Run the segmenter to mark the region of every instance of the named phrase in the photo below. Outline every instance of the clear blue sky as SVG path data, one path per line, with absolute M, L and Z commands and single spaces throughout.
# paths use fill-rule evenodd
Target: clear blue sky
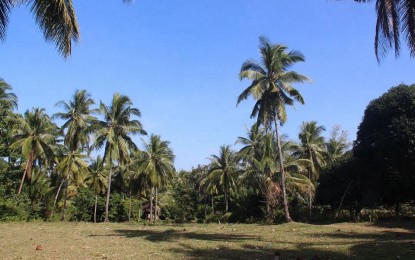
M 377 63 L 373 48 L 376 16 L 374 4 L 359 4 L 350 0 L 338 1 L 314 0 L 265 0 L 261 1 L 231 0 L 164 0 L 160 1 L 138 0 L 128 6 L 120 0 L 74 0 L 81 31 L 81 42 L 74 46 L 71 58 L 65 60 L 57 53 L 53 44 L 45 42 L 41 33 L 27 7 L 23 6 L 12 11 L 6 41 L 0 44 L 0 76 L 12 86 L 19 99 L 19 113 L 36 106 L 44 107 L 50 115 L 60 110 L 54 104 L 60 100 L 68 101 L 76 89 L 87 89 L 97 102 L 109 103 L 115 91 L 130 96 L 142 113 L 141 121 L 148 132 L 157 134 L 170 141 L 176 155 L 176 169 L 188 169 L 200 163 L 207 163 L 209 155 L 217 153 L 221 144 L 233 144 L 238 136 L 244 136 L 247 128 L 254 122 L 249 117 L 253 102 L 252 98 L 236 107 L 236 98 L 250 82 L 238 80 L 238 73 L 243 62 L 249 59 L 259 59 L 258 48 L 258 37 L 265 34 L 272 42 L 285 44 L 291 49 L 301 50 L 307 61 L 292 68 L 297 71 L 312 78 L 313 84 L 297 85 L 307 104 L 288 110 L 288 120 L 281 131 L 295 140 L 302 121 L 315 120 L 326 127 L 328 133 L 333 125 L 339 124 L 349 132 L 349 139 L 353 141 L 367 103 L 399 83 L 414 84 L 414 59 L 410 59 L 405 47 L 397 60 L 391 51 L 381 64 Z

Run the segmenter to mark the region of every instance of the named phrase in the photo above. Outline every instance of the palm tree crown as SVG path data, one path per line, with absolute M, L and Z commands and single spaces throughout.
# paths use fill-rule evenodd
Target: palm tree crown
M 10 92 L 8 92 L 12 89 L 10 85 L 6 83 L 3 79 L 0 78 L 0 103 L 1 103 L 5 104 L 8 108 L 12 109 L 13 108 L 17 108 L 17 97 L 14 93 Z
M 91 131 L 91 126 L 96 119 L 90 114 L 93 112 L 89 107 L 95 103 L 90 94 L 85 90 L 77 90 L 69 104 L 63 101 L 60 101 L 55 105 L 62 106 L 65 112 L 59 112 L 53 116 L 67 121 L 62 125 L 61 129 L 67 129 L 64 141 L 65 145 L 69 148 L 70 151 L 74 151 L 87 145 L 89 141 L 89 134 Z
M 238 105 L 243 100 L 247 99 L 251 95 L 256 101 L 250 117 L 257 117 L 258 124 L 262 124 L 267 128 L 271 128 L 274 118 L 278 120 L 282 126 L 286 121 L 287 117 L 285 105 L 293 105 L 295 100 L 304 105 L 303 98 L 297 89 L 292 86 L 293 83 L 300 83 L 310 81 L 309 78 L 294 71 L 289 71 L 290 67 L 294 64 L 305 60 L 303 55 L 297 51 L 287 51 L 287 46 L 276 44 L 271 44 L 265 37 L 260 37 L 260 50 L 262 62 L 262 66 L 251 60 L 245 62 L 242 66 L 240 73 L 241 80 L 245 78 L 252 81 L 251 85 L 240 94 L 237 101 Z
M 407 42 L 411 56 L 415 56 L 415 1 L 411 0 L 376 0 L 376 7 L 377 17 L 375 39 L 375 50 L 376 56 L 379 62 L 381 57 L 385 55 L 388 49 L 394 48 L 395 52 L 395 56 L 398 56 L 400 52 L 400 43 L 401 33 L 402 33 Z M 372 2 L 372 0 L 354 0 L 357 2 Z

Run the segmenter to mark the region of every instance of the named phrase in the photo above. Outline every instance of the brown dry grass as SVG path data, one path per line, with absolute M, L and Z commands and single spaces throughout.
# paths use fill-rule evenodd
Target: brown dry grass
M 279 253 L 282 259 L 295 259 L 299 257 L 306 259 L 341 259 L 349 258 L 360 259 L 415 259 L 415 229 L 413 224 L 387 225 L 382 226 L 370 224 L 352 224 L 314 225 L 295 223 L 276 225 L 248 225 L 240 224 L 234 225 L 218 224 L 158 225 L 152 226 L 136 224 L 48 223 L 40 222 L 36 223 L 0 223 L 0 259 L 166 259 L 273 259 L 274 253 Z M 39 244 L 43 250 L 35 250 Z

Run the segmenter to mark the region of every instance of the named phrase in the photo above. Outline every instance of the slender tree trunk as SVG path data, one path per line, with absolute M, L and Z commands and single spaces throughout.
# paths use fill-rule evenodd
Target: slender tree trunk
M 70 180 L 71 171 L 69 171 L 68 174 L 66 183 L 66 187 L 64 199 L 64 203 L 62 211 L 61 221 L 64 221 L 65 220 L 65 216 L 67 204 L 68 191 Z
M 276 133 L 277 143 L 278 153 L 280 165 L 281 179 L 281 183 L 283 195 L 283 202 L 286 222 L 292 222 L 292 220 L 289 213 L 288 202 L 286 193 L 286 189 L 285 176 L 283 161 L 283 156 L 281 148 L 281 142 L 278 129 L 278 121 L 276 117 L 274 120 Z
M 30 179 L 31 175 L 31 170 L 33 162 L 33 153 L 32 151 L 29 155 L 29 156 L 25 170 L 22 177 L 20 185 L 18 191 L 18 195 L 20 195 L 22 188 L 26 175 L 26 174 L 28 175 L 28 179 Z
M 311 189 L 309 192 L 309 215 L 311 218 L 312 212 L 312 198 Z M 309 179 L 311 183 L 311 173 L 309 169 Z
M 212 192 L 211 196 L 211 200 L 212 212 L 214 215 L 214 197 Z
M 129 197 L 130 196 L 129 201 L 129 205 L 128 218 L 129 223 L 131 220 L 131 214 L 132 202 L 131 189 L 130 187 Z
M 97 193 L 95 197 L 94 212 L 94 223 L 98 222 L 97 221 L 96 215 L 97 211 L 97 203 L 98 197 Z
M 108 213 L 109 213 L 109 209 L 110 193 L 111 186 L 112 172 L 112 168 L 110 165 L 110 168 L 108 180 L 108 186 L 106 200 L 105 213 L 105 217 L 104 222 L 109 222 Z
M 155 188 L 151 187 L 150 202 L 150 223 L 152 222 L 153 218 L 153 191 L 154 189 Z
M 139 219 L 141 219 L 142 215 L 142 211 L 141 196 L 141 191 L 140 189 L 138 197 L 139 211 Z
M 228 199 L 227 188 L 225 184 L 224 186 L 224 192 L 225 208 L 225 213 L 228 212 Z
M 337 215 L 339 212 L 342 208 L 344 199 L 352 183 L 352 181 L 350 181 L 343 195 L 338 208 L 337 211 Z
M 52 218 L 54 214 L 54 211 L 56 206 L 57 200 L 63 184 L 65 183 L 66 179 L 63 179 L 58 188 L 58 190 L 55 197 L 52 209 L 50 216 L 50 218 Z
M 155 222 L 157 218 L 158 220 L 158 213 L 159 215 L 158 208 L 158 188 L 156 185 L 155 190 L 155 209 L 154 222 Z
M 205 205 L 204 212 L 204 221 L 206 224 L 207 220 L 207 195 L 205 195 L 204 202 L 204 207 Z

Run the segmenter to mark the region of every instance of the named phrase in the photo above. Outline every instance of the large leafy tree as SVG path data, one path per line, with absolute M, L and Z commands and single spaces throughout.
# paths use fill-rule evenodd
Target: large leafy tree
M 217 186 L 221 188 L 224 195 L 225 212 L 228 212 L 229 208 L 229 195 L 230 191 L 235 189 L 237 184 L 238 172 L 238 158 L 236 154 L 229 145 L 222 145 L 220 149 L 219 155 L 211 155 L 210 160 L 211 162 L 208 169 L 208 174 L 205 182 L 209 183 L 211 182 L 217 184 Z
M 26 166 L 22 178 L 18 191 L 18 194 L 20 194 L 26 176 L 27 174 L 29 181 L 31 177 L 31 170 L 34 163 L 37 159 L 43 159 L 44 161 L 48 161 L 55 156 L 54 155 L 52 147 L 55 142 L 55 137 L 57 126 L 50 121 L 50 117 L 46 114 L 42 108 L 37 108 L 32 111 L 27 110 L 24 114 L 24 116 L 18 119 L 18 124 L 15 130 L 15 139 L 10 148 L 15 150 L 19 150 L 26 162 Z
M 379 203 L 395 206 L 398 214 L 400 204 L 415 199 L 415 194 L 413 190 L 415 182 L 415 85 L 401 85 L 391 88 L 388 92 L 376 99 L 371 101 L 365 110 L 363 119 L 358 129 L 357 138 L 354 144 L 353 152 L 354 156 L 358 163 L 364 189 L 366 194 L 365 199 L 365 204 Z
M 400 52 L 401 45 L 400 41 L 403 34 L 409 48 L 411 56 L 415 56 L 415 1 L 411 0 L 376 0 L 376 7 L 377 17 L 375 39 L 375 51 L 378 61 L 389 49 L 393 48 L 395 51 L 395 55 L 398 56 Z M 371 2 L 374 0 L 354 0 L 357 2 Z
M 140 121 L 131 117 L 135 116 L 139 117 L 141 114 L 138 108 L 131 107 L 133 104 L 129 97 L 115 92 L 111 104 L 107 107 L 102 101 L 100 104 L 100 113 L 104 116 L 104 120 L 97 123 L 99 128 L 96 134 L 96 139 L 93 146 L 96 148 L 104 147 L 104 161 L 109 169 L 107 195 L 105 210 L 105 222 L 108 222 L 108 210 L 110 197 L 112 173 L 116 161 L 119 165 L 130 160 L 130 154 L 131 150 L 137 150 L 137 147 L 131 138 L 131 134 L 146 134 Z
M 281 142 L 278 127 L 278 122 L 281 126 L 287 121 L 286 105 L 293 105 L 295 100 L 303 104 L 304 100 L 299 91 L 293 87 L 292 83 L 302 83 L 310 80 L 309 78 L 289 69 L 296 63 L 305 61 L 304 55 L 297 51 L 288 51 L 287 47 L 283 45 L 270 43 L 266 38 L 260 36 L 260 51 L 262 63 L 261 65 L 254 61 L 250 60 L 246 61 L 241 67 L 240 76 L 241 79 L 248 79 L 253 82 L 239 95 L 237 102 L 239 103 L 252 95 L 256 102 L 251 113 L 251 118 L 257 117 L 257 124 L 262 124 L 267 129 L 271 129 L 274 123 L 278 152 L 278 157 L 280 164 L 281 182 L 286 220 L 288 222 L 292 221 L 288 209 L 288 201 L 286 197 L 285 177 L 284 170 L 283 155 L 281 149 Z
M 137 162 L 139 166 L 138 171 L 144 173 L 149 177 L 151 185 L 151 197 L 155 194 L 155 214 L 153 217 L 153 210 L 151 206 L 150 210 L 150 214 L 153 221 L 158 214 L 157 210 L 158 208 L 158 191 L 161 186 L 167 184 L 167 181 L 171 180 L 175 171 L 174 166 L 174 160 L 175 156 L 172 149 L 169 147 L 170 141 L 163 141 L 159 135 L 151 135 L 148 143 L 144 142 L 144 150 L 140 153 L 139 158 Z M 152 204 L 152 198 L 151 199 Z

